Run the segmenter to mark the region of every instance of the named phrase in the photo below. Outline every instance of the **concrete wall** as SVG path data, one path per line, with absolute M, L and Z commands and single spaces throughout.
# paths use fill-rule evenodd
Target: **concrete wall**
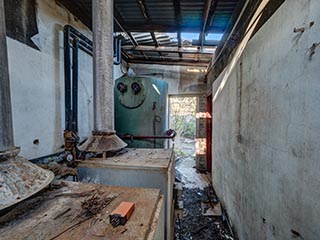
M 215 189 L 223 202 L 234 225 L 241 239 L 300 239 L 291 230 L 298 232 L 305 239 L 320 239 L 319 217 L 320 213 L 320 140 L 320 78 L 320 48 L 315 48 L 315 54 L 310 58 L 312 44 L 320 42 L 320 0 L 287 0 L 249 42 L 239 60 L 229 74 L 226 70 L 213 85 L 213 180 Z M 293 33 L 294 27 L 305 27 L 304 33 Z
M 38 0 L 37 18 L 39 33 L 32 39 L 40 49 L 40 52 L 17 41 L 7 38 L 12 102 L 15 145 L 22 147 L 21 155 L 30 159 L 54 153 L 62 150 L 63 141 L 64 119 L 64 78 L 63 55 L 63 26 L 69 24 L 75 27 L 84 34 L 91 38 L 91 32 L 80 22 L 75 19 L 67 10 L 56 4 L 54 0 Z M 92 68 L 92 58 L 81 51 L 79 54 L 79 81 L 79 131 L 81 137 L 89 135 L 93 127 Z M 115 67 L 115 79 L 122 75 L 119 67 Z M 39 139 L 39 144 L 33 144 L 34 139 Z

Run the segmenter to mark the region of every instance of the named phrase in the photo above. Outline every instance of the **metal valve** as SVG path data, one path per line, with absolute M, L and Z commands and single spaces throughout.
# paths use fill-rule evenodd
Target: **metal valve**
M 133 84 L 132 82 L 131 88 L 133 91 L 135 95 L 139 93 L 141 91 L 141 87 L 139 83 L 135 82 Z
M 117 89 L 122 93 L 126 92 L 127 90 L 127 85 L 125 85 L 125 84 L 121 82 L 117 84 Z

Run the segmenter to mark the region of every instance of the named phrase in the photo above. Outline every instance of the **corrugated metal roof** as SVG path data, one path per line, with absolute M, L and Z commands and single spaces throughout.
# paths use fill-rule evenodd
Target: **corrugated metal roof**
M 171 59 L 174 59 L 173 64 L 186 62 L 186 64 L 193 59 L 193 65 L 198 62 L 202 65 L 209 64 L 212 57 L 208 57 L 205 46 L 208 45 L 212 47 L 218 44 L 218 40 L 206 39 L 207 33 L 217 33 L 222 35 L 226 29 L 238 5 L 241 0 L 137 0 L 114 0 L 115 18 L 115 31 L 120 33 L 124 37 L 123 46 L 131 46 L 135 47 L 142 46 L 165 46 L 169 47 L 186 46 L 199 46 L 202 48 L 191 57 L 189 53 L 185 53 L 179 50 L 174 54 L 170 54 L 163 52 L 157 50 L 151 53 L 150 49 L 146 52 L 139 50 L 127 50 L 125 55 L 127 62 L 132 62 L 143 59 L 147 62 L 151 62 L 154 57 L 165 63 L 170 63 Z M 91 0 L 58 0 L 90 28 L 92 23 L 91 17 Z M 188 32 L 201 34 L 198 39 L 179 39 L 178 32 Z M 213 49 L 209 49 L 211 53 Z

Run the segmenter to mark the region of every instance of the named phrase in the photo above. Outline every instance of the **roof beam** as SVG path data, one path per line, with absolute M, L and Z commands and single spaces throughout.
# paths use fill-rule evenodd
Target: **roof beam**
M 114 10 L 114 20 L 115 22 L 121 30 L 121 31 L 125 33 L 133 46 L 137 46 L 138 45 L 136 41 L 133 37 L 124 27 L 124 21 L 122 17 L 116 8 Z
M 182 45 L 181 31 L 178 31 L 177 34 L 178 44 L 178 48 L 181 49 Z M 181 60 L 182 56 L 182 53 L 179 53 L 179 57 Z
M 145 4 L 144 0 L 137 0 L 137 2 L 139 6 L 141 12 L 145 19 L 147 23 L 151 23 L 151 19 L 148 11 Z M 155 46 L 158 47 L 159 45 L 159 43 L 153 31 L 150 32 L 150 33 Z M 161 54 L 159 51 L 159 55 L 161 56 Z
M 208 16 L 208 18 L 204 27 L 204 32 L 206 33 L 208 32 L 210 28 L 209 27 L 211 23 L 216 10 L 217 6 L 220 1 L 221 0 L 213 0 L 213 2 L 210 9 Z
M 135 47 L 139 45 L 135 38 L 134 37 L 130 32 L 127 32 L 127 34 L 133 44 L 134 47 L 135 45 Z
M 123 46 L 122 48 L 127 51 L 135 51 L 154 52 L 158 52 L 173 53 L 177 53 L 196 54 L 200 54 L 213 56 L 211 55 L 214 53 L 210 52 L 201 52 L 198 48 L 196 49 L 189 48 L 185 48 L 161 46 L 157 47 L 147 46 L 140 46 L 142 45 L 134 47 L 128 46 Z
M 181 33 L 179 30 L 177 33 L 178 47 L 181 48 L 182 46 L 182 40 Z
M 159 47 L 160 45 L 156 36 L 154 32 L 150 32 L 152 39 L 154 43 L 155 47 Z
M 135 47 L 139 45 L 138 43 L 131 33 L 126 30 L 123 26 L 123 22 L 124 22 L 121 16 L 115 7 L 114 12 L 114 20 L 121 30 L 122 31 L 127 35 L 129 39 L 133 46 L 135 46 Z M 141 50 L 140 52 L 144 57 L 146 59 L 148 58 Z
M 150 17 L 150 16 L 145 5 L 145 4 L 144 0 L 137 0 L 137 2 L 139 6 L 141 12 L 147 22 L 149 22 L 151 20 Z
M 181 35 L 181 7 L 180 0 L 173 0 L 174 6 L 175 17 L 176 23 L 179 29 L 177 31 L 178 47 L 179 48 L 181 48 L 182 44 Z M 179 53 L 179 57 L 181 61 L 182 57 L 182 53 Z
M 214 0 L 206 0 L 203 11 L 202 22 L 202 29 L 200 33 L 199 39 L 201 43 L 201 48 L 203 47 L 203 43 L 205 38 L 205 29 L 207 25 L 210 9 L 213 1 Z
M 201 44 L 201 48 L 203 49 L 204 42 L 205 40 L 205 36 L 209 28 L 210 24 L 211 21 L 217 6 L 219 0 L 206 0 L 203 12 L 202 25 L 202 29 L 200 33 L 199 40 L 199 41 Z
M 173 0 L 174 7 L 175 17 L 176 23 L 179 27 L 181 24 L 181 11 L 180 0 Z
M 153 42 L 156 48 L 160 46 L 160 45 L 154 32 L 150 32 Z M 158 52 L 159 56 L 162 56 L 162 54 L 159 50 Z
M 210 63 L 211 59 L 211 56 L 205 55 L 198 55 L 196 54 L 192 56 L 185 57 L 181 60 L 178 56 L 174 55 L 168 55 L 166 56 L 166 60 L 171 61 L 186 61 L 194 63 L 194 62 L 199 63 Z M 162 60 L 163 62 L 163 59 L 159 56 L 153 55 L 155 56 L 149 56 L 149 61 L 155 60 L 157 61 Z M 134 54 L 127 54 L 129 55 L 131 59 L 142 59 L 143 61 L 143 56 Z M 195 56 L 198 56 L 197 60 L 195 60 Z
M 170 32 L 174 33 L 179 31 L 184 32 L 199 32 L 203 29 L 202 28 L 201 26 L 193 26 L 179 25 L 181 26 L 175 25 L 167 25 L 147 24 L 141 25 L 143 24 L 127 24 L 123 26 L 125 27 L 125 29 L 130 32 Z M 218 27 L 207 27 L 207 28 L 206 32 L 223 33 L 224 31 L 224 27 L 220 27 L 216 26 Z
M 128 59 L 127 62 L 130 63 L 150 64 L 168 65 L 188 66 L 203 67 L 208 67 L 208 63 L 198 62 L 179 61 L 172 61 L 168 60 L 164 61 L 158 60 L 147 61 L 136 59 Z

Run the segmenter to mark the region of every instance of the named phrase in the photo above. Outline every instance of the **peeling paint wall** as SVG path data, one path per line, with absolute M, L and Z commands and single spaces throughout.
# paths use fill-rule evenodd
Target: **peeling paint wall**
M 65 9 L 57 5 L 54 0 L 37 0 L 37 19 L 39 34 L 35 35 L 32 39 L 35 44 L 40 50 L 39 51 L 13 39 L 7 37 L 12 102 L 15 145 L 21 147 L 21 155 L 27 158 L 31 159 L 51 154 L 62 151 L 64 123 L 64 91 L 63 38 L 63 26 L 69 23 L 91 39 L 91 32 L 71 14 Z M 82 138 L 89 135 L 93 127 L 93 100 L 92 96 L 93 92 L 92 87 L 93 83 L 92 62 L 93 58 L 80 51 L 79 54 L 79 133 Z M 119 67 L 117 65 L 114 72 L 115 79 L 122 75 Z M 38 139 L 40 143 L 34 144 L 33 142 Z
M 319 221 L 320 211 L 320 141 L 320 94 L 320 48 L 316 47 L 311 57 L 312 46 L 320 42 L 320 0 L 287 0 L 256 34 L 250 41 L 239 60 L 228 76 L 224 79 L 225 70 L 213 84 L 213 168 L 213 183 L 218 195 L 226 207 L 231 220 L 241 239 L 300 239 L 297 234 L 302 235 L 301 239 L 320 239 Z M 295 28 L 305 27 L 304 33 L 293 33 Z

